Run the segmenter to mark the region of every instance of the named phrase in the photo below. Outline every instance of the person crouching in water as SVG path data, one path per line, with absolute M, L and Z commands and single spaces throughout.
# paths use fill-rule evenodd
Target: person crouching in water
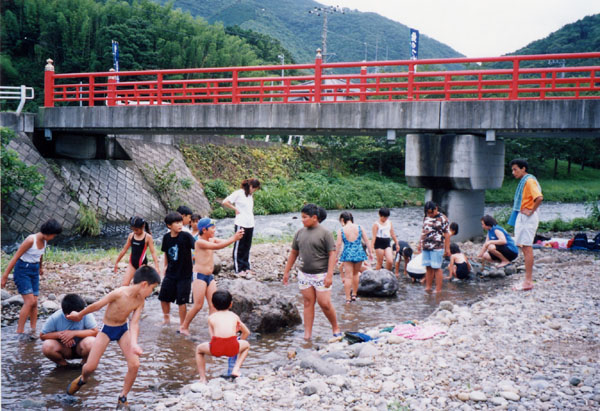
M 469 261 L 467 256 L 462 253 L 459 247 L 456 243 L 450 243 L 450 250 L 451 254 L 450 259 L 450 263 L 448 267 L 449 275 L 448 279 L 456 278 L 462 280 L 467 279 L 472 268 Z
M 240 374 L 240 369 L 248 354 L 250 346 L 247 340 L 250 331 L 235 313 L 230 310 L 232 306 L 232 296 L 227 290 L 216 290 L 212 296 L 212 304 L 217 311 L 209 315 L 208 319 L 209 331 L 211 337 L 211 341 L 202 343 L 197 346 L 195 356 L 199 374 L 200 374 L 200 382 L 206 382 L 206 372 L 205 355 L 211 355 L 217 357 L 223 356 L 232 357 L 238 356 L 231 374 L 232 379 L 237 378 Z M 241 340 L 238 340 L 237 334 L 241 330 Z

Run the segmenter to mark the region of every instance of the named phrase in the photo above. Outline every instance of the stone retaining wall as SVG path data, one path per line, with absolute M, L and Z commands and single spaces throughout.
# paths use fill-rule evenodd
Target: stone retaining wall
M 2 241 L 16 241 L 21 235 L 36 232 L 44 221 L 54 217 L 58 222 L 62 224 L 65 231 L 70 231 L 75 227 L 79 219 L 78 215 L 80 207 L 78 203 L 71 198 L 63 181 L 55 175 L 49 163 L 40 155 L 28 136 L 23 133 L 18 133 L 16 138 L 10 141 L 9 147 L 17 152 L 20 159 L 28 165 L 35 165 L 40 173 L 45 176 L 45 183 L 42 192 L 35 198 L 29 193 L 21 189 L 11 194 L 10 198 L 2 208 Z

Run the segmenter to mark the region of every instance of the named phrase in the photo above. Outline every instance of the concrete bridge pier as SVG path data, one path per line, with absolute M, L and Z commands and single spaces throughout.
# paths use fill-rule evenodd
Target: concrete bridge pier
M 425 199 L 435 201 L 446 214 L 451 221 L 457 222 L 460 226 L 459 233 L 454 240 L 462 241 L 481 235 L 482 231 L 480 221 L 484 211 L 485 189 L 501 188 L 504 172 L 504 142 L 495 140 L 487 141 L 484 137 L 468 134 L 424 134 L 408 134 L 406 144 L 406 165 L 405 172 L 408 184 L 412 187 L 423 187 L 427 189 Z

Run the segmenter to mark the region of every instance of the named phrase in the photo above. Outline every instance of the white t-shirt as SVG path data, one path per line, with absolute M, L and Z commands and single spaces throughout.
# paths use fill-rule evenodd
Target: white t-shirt
M 253 202 L 253 195 L 246 196 L 243 189 L 239 189 L 230 194 L 224 201 L 227 201 L 234 205 L 239 211 L 235 218 L 234 223 L 239 227 L 251 228 L 254 227 Z

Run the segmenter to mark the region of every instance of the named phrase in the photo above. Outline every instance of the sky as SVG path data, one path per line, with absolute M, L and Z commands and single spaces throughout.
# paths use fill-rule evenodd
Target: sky
M 574 22 L 588 15 L 600 13 L 600 0 L 374 0 L 316 0 L 323 4 L 350 8 L 365 12 L 374 12 L 412 28 L 417 29 L 420 33 L 446 44 L 467 57 L 495 57 L 515 51 L 536 40 L 543 38 L 567 24 Z

